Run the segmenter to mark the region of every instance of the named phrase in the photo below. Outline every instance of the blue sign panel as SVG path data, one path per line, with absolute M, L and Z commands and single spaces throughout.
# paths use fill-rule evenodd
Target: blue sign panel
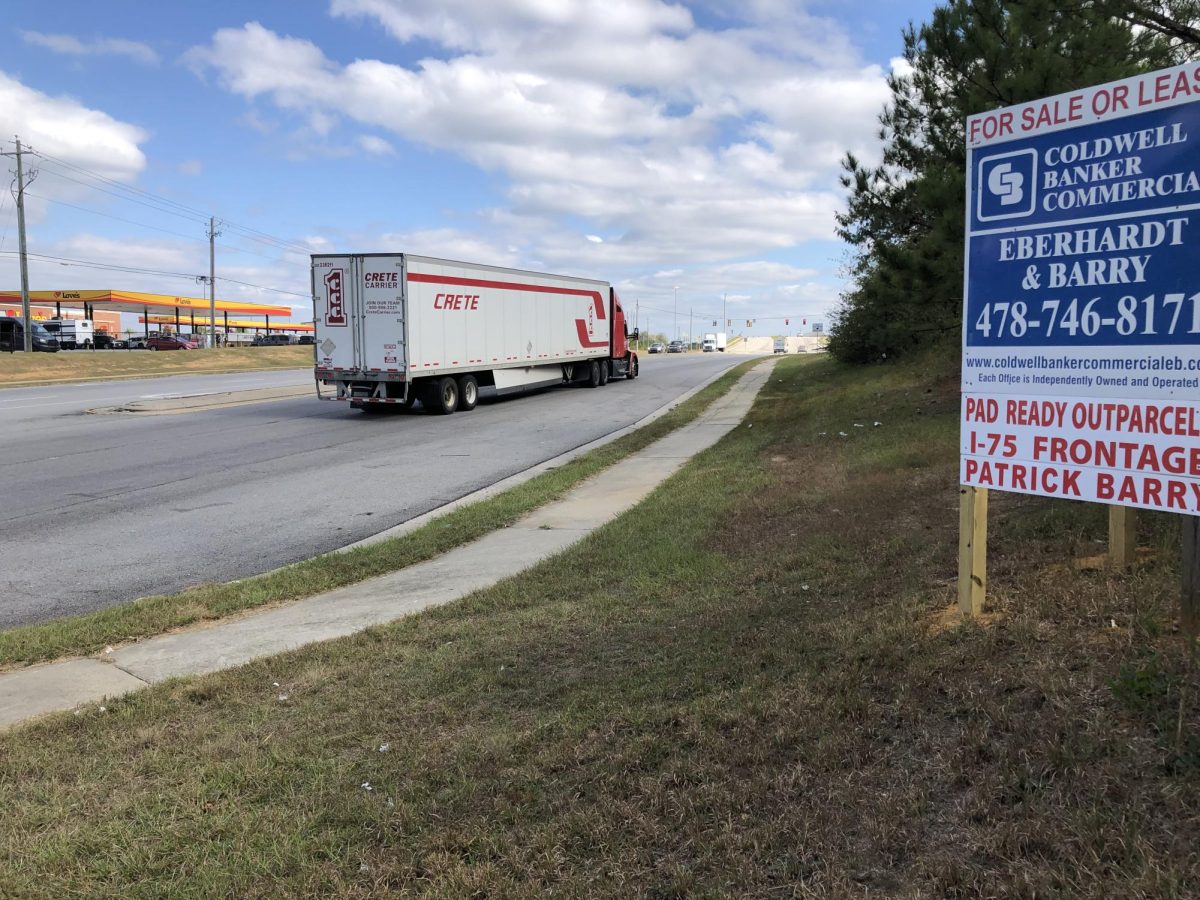
M 1191 64 L 977 115 L 968 119 L 967 187 L 963 333 L 962 484 L 1200 515 L 1200 64 Z

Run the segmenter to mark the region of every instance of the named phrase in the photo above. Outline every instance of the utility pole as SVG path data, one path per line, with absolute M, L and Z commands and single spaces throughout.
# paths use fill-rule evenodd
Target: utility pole
M 216 349 L 217 345 L 216 334 L 215 303 L 215 238 L 221 233 L 215 230 L 215 217 L 210 217 L 208 235 L 210 246 L 210 271 L 208 281 L 209 286 L 210 312 L 210 349 Z
M 723 293 L 723 308 L 721 326 L 721 331 L 725 331 L 728 327 L 727 310 L 726 312 L 727 300 L 727 293 Z
M 693 310 L 689 307 L 689 334 L 688 341 L 690 350 L 694 340 Z
M 18 135 L 15 139 L 15 154 L 3 154 L 16 156 L 16 202 L 18 222 L 19 250 L 19 264 L 21 283 L 22 315 L 24 338 L 24 352 L 32 353 L 32 323 L 29 294 L 27 248 L 24 200 L 25 186 L 21 143 Z
M 678 287 L 677 285 L 673 287 L 674 297 L 674 340 L 679 340 L 678 323 L 678 314 L 677 295 Z

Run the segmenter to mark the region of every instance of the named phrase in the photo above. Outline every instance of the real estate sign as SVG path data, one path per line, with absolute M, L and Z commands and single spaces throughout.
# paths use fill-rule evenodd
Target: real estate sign
M 967 122 L 967 191 L 963 345 L 961 482 L 966 485 L 1200 515 L 1200 64 L 1191 64 L 973 116 Z

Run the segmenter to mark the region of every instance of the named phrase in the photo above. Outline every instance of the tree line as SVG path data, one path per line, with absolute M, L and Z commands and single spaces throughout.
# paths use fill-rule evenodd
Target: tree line
M 1105 0 L 954 0 L 936 6 L 926 24 L 909 26 L 903 33 L 904 62 L 888 79 L 891 97 L 880 116 L 881 163 L 868 166 L 852 154 L 845 156 L 841 181 L 848 194 L 846 209 L 837 216 L 837 234 L 850 245 L 849 282 L 832 322 L 829 350 L 844 362 L 867 363 L 895 357 L 926 345 L 959 340 L 962 304 L 966 145 L 965 120 L 969 115 L 1177 64 L 1200 55 L 1200 0 L 1162 0 L 1158 2 L 1120 2 Z

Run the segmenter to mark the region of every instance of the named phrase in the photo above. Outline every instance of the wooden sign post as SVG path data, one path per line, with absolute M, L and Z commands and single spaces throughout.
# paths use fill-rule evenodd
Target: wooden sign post
M 1108 539 L 1110 565 L 1120 571 L 1129 571 L 1135 563 L 1137 527 L 1137 514 L 1134 508 L 1117 505 L 1109 505 Z
M 987 545 L 987 519 L 988 489 L 960 485 L 960 527 L 958 593 L 960 611 L 966 619 L 981 614 L 986 591 Z
M 1184 633 L 1189 639 L 1194 640 L 1200 632 L 1200 517 L 1192 516 L 1183 516 L 1181 526 L 1182 583 L 1181 588 L 1181 626 Z

